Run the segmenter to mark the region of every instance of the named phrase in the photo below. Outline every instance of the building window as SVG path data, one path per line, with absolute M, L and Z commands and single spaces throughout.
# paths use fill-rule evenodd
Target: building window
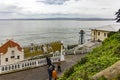
M 98 36 L 100 36 L 100 32 L 98 32 Z
M 24 67 L 24 64 L 22 64 L 22 67 Z
M 15 53 L 14 55 L 15 51 L 13 49 L 11 52 L 11 59 L 14 58 L 15 58 Z
M 12 69 L 14 69 L 14 65 L 12 65 Z
M 108 34 L 104 33 L 104 37 L 108 36 L 106 35 Z
M 4 67 L 2 67 L 2 71 L 4 71 Z
M 17 67 L 17 65 L 15 65 L 15 70 Z
M 18 68 L 20 68 L 20 65 L 18 63 Z
M 15 58 L 15 56 L 11 56 L 11 58 Z
M 17 59 L 20 59 L 20 56 L 17 56 Z
M 5 70 L 7 70 L 8 69 L 6 65 Z
M 8 62 L 8 58 L 5 58 L 5 61 Z
M 14 51 L 13 49 L 11 52 L 13 56 L 15 52 Z
M 11 66 L 9 66 L 9 71 L 11 68 Z

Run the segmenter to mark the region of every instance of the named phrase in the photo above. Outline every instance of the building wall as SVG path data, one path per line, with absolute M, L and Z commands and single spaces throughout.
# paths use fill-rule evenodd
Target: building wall
M 107 31 L 94 30 L 91 31 L 91 36 L 93 41 L 101 40 L 102 41 L 106 38 L 107 38 L 109 32 Z
M 3 54 L 1 54 L 1 59 L 0 57 L 1 61 L 1 65 L 13 64 L 14 63 L 24 60 L 24 52 L 22 51 L 20 51 L 16 48 L 18 47 L 14 47 L 12 48 L 8 48 L 8 49 L 7 53 Z M 5 60 L 8 58 L 8 61 Z M 19 56 L 19 57 L 18 58 L 18 56 Z

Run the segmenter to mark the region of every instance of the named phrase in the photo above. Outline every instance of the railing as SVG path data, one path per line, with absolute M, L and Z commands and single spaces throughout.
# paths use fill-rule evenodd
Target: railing
M 20 62 L 13 64 L 0 66 L 0 74 L 3 74 L 13 72 L 27 69 L 37 67 L 42 66 L 47 64 L 46 59 L 47 58 L 35 58 L 37 59 L 33 59 Z M 51 60 L 54 64 L 54 62 L 58 62 L 61 58 L 62 57 L 64 56 L 62 53 L 57 51 L 58 52 L 55 52 L 51 58 Z

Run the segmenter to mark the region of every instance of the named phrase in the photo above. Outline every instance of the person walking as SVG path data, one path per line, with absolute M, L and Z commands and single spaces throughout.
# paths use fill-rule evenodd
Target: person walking
M 47 55 L 46 58 L 46 59 L 48 67 L 50 67 L 51 64 L 52 66 L 51 60 Z
M 57 72 L 55 68 L 53 68 L 52 75 L 53 79 L 56 80 L 57 80 L 58 76 L 57 78 Z
M 52 80 L 52 73 L 53 69 L 52 66 L 49 66 L 48 70 L 49 80 Z
M 60 72 L 61 72 L 61 63 L 59 58 L 57 65 L 57 71 Z

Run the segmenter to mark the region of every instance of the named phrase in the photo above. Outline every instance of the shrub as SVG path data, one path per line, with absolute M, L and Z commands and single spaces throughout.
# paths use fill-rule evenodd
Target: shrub
M 83 59 L 82 57 L 80 61 L 78 61 L 78 63 L 79 65 L 84 64 L 87 62 L 87 57 L 83 57 Z
M 86 68 L 83 75 L 83 80 L 89 80 L 88 74 L 86 70 Z
M 110 32 L 109 34 L 108 32 L 108 37 L 109 37 L 115 34 L 117 32 Z
M 64 73 L 64 76 L 68 78 L 68 77 L 72 75 L 70 74 L 74 72 L 74 66 L 70 67 L 72 68 L 68 68 L 70 69 L 65 71 L 67 72 Z

